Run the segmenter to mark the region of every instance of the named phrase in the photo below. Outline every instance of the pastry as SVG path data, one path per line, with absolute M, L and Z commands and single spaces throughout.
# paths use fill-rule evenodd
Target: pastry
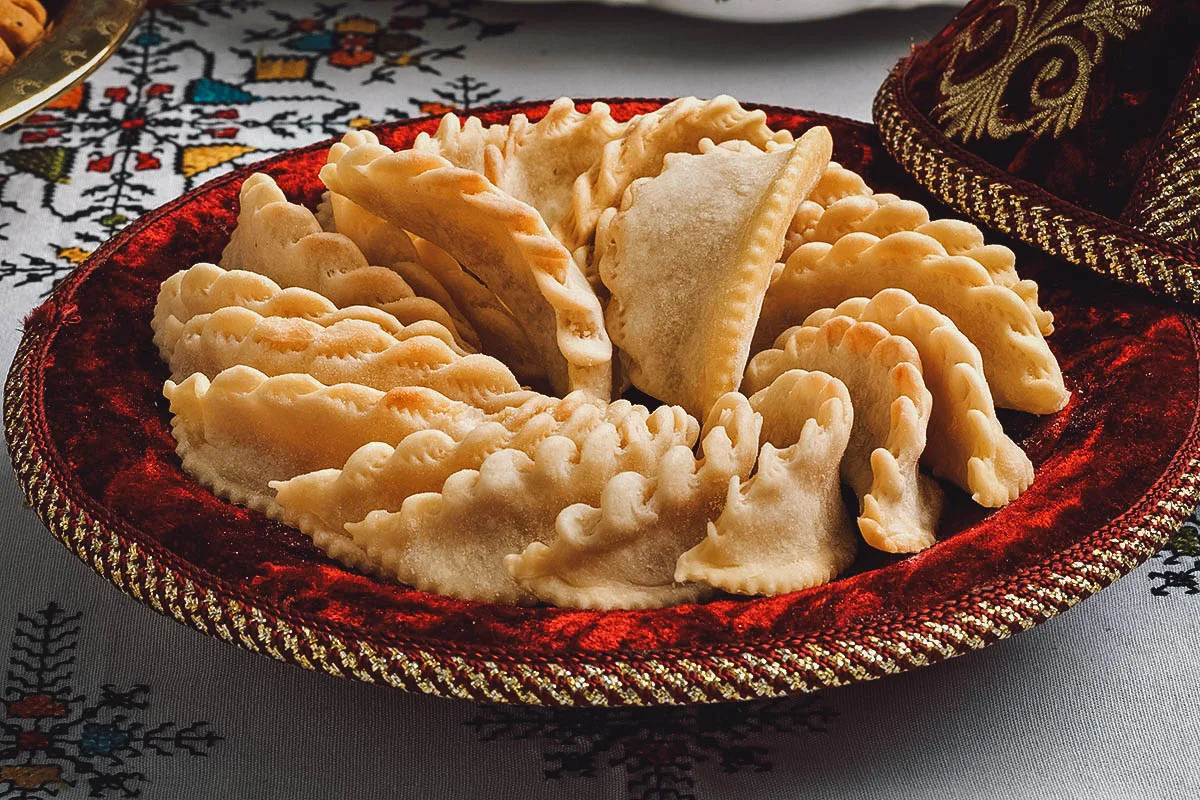
M 271 376 L 298 373 L 308 374 L 327 386 L 342 383 L 357 383 L 383 391 L 406 386 L 431 388 L 444 396 L 490 412 L 531 398 L 503 362 L 482 354 L 461 355 L 440 338 L 430 335 L 406 335 L 399 338 L 373 321 L 328 314 L 317 321 L 296 317 L 263 316 L 251 310 L 234 306 L 189 320 L 169 360 L 174 378 L 181 380 L 196 372 L 211 377 L 232 366 L 245 365 Z
M 824 372 L 841 380 L 847 387 L 854 410 L 853 428 L 841 465 L 841 475 L 859 496 L 860 509 L 858 524 L 864 540 L 873 547 L 889 552 L 916 552 L 934 544 L 943 497 L 936 483 L 918 471 L 918 463 L 925 448 L 932 398 L 923 381 L 921 359 L 911 343 L 876 324 L 834 316 L 818 327 L 798 326 L 783 333 L 772 348 L 759 353 L 749 362 L 742 390 L 754 393 L 766 388 L 784 372 L 795 369 Z
M 1053 332 L 1053 316 L 1038 305 L 1037 284 L 1029 280 L 1021 280 L 1016 271 L 1014 251 L 1002 245 L 985 243 L 979 227 L 961 220 L 949 219 L 931 220 L 927 209 L 916 201 L 902 199 L 893 194 L 875 193 L 854 173 L 832 163 L 812 196 L 801 204 L 789 230 L 781 260 L 785 261 L 798 246 L 810 242 L 824 242 L 830 244 L 851 233 L 868 233 L 881 238 L 893 233 L 912 231 L 930 236 L 940 242 L 949 255 L 963 255 L 978 261 L 988 272 L 994 283 L 1012 288 L 1026 303 L 1044 336 Z M 812 197 L 819 197 L 824 202 L 816 202 Z
M 534 598 L 505 568 L 505 556 L 554 537 L 560 510 L 578 503 L 595 503 L 613 475 L 639 474 L 623 472 L 621 437 L 616 425 L 600 424 L 578 438 L 553 434 L 537 442 L 530 452 L 510 447 L 489 454 L 476 469 L 465 469 L 448 476 L 439 491 L 406 497 L 397 512 L 373 510 L 363 521 L 344 525 L 351 540 L 398 580 L 424 589 L 467 599 L 509 603 L 530 601 Z M 691 453 L 689 445 L 681 444 L 667 450 Z
M 344 319 L 355 319 L 373 323 L 395 337 L 434 336 L 459 355 L 466 354 L 451 332 L 439 322 L 423 318 L 406 325 L 384 310 L 367 306 L 350 306 L 341 310 L 321 294 L 297 287 L 284 289 L 265 276 L 242 270 L 226 270 L 215 265 L 201 263 L 172 275 L 161 285 L 151 325 L 154 332 L 154 341 L 163 359 L 169 363 L 185 327 L 195 318 L 233 307 L 251 310 L 261 316 L 305 319 L 326 327 Z
M 623 472 L 610 478 L 595 502 L 582 501 L 562 509 L 556 520 L 556 535 L 548 541 L 538 541 L 504 560 L 512 577 L 539 599 L 559 605 L 602 609 L 655 607 L 694 601 L 707 594 L 704 585 L 675 583 L 676 558 L 704 537 L 707 523 L 719 510 L 732 477 L 747 477 L 755 462 L 761 417 L 752 410 L 745 396 L 730 392 L 713 407 L 702 434 L 700 459 L 686 446 L 676 446 L 665 452 L 653 473 Z
M 40 40 L 45 35 L 48 18 L 45 8 L 36 0 L 0 0 L 0 72 L 6 69 Z
M 167 380 L 163 391 L 170 403 L 173 431 L 185 469 L 223 498 L 277 516 L 280 512 L 268 483 L 343 464 L 356 449 L 371 441 L 398 442 L 415 431 L 437 429 L 460 439 L 488 418 L 482 410 L 421 387 L 402 387 L 386 393 L 357 384 L 324 385 L 307 374 L 289 374 L 271 377 L 241 364 L 224 370 L 211 380 L 197 372 L 179 384 Z
M 702 143 L 700 155 L 668 154 L 661 176 L 636 180 L 628 189 L 620 211 L 603 224 L 605 245 L 598 272 L 612 295 L 604 318 L 632 384 L 652 396 L 681 406 L 702 419 L 717 398 L 736 389 L 744 369 L 763 296 L 788 223 L 801 199 L 811 190 L 828 160 L 832 143 L 826 128 L 813 128 L 795 143 L 766 152 L 754 148 L 738 149 Z
M 947 478 L 969 492 L 976 503 L 986 507 L 1000 507 L 1015 499 L 1033 482 L 1034 468 L 1025 453 L 1005 434 L 996 414 L 978 351 L 950 320 L 931 307 L 920 304 L 912 295 L 900 289 L 886 289 L 872 298 L 853 298 L 832 309 L 817 311 L 803 323 L 807 326 L 819 326 L 832 317 L 843 316 L 880 325 L 890 333 L 906 338 L 920 354 L 923 378 L 933 400 L 929 426 L 930 433 L 921 459 L 936 475 Z
M 429 241 L 417 238 L 414 242 L 418 252 L 420 263 L 442 287 L 468 320 L 478 336 L 481 351 L 499 358 L 524 382 L 549 391 L 545 371 L 536 356 L 523 327 L 488 287 L 462 268 L 449 254 Z
M 375 216 L 342 195 L 326 191 L 316 213 L 316 217 L 323 230 L 344 235 L 352 241 L 362 254 L 370 263 L 388 266 L 400 262 L 419 261 L 418 252 L 410 236 L 404 231 Z
M 313 213 L 303 206 L 290 203 L 270 176 L 260 173 L 247 178 L 241 189 L 238 224 L 220 258 L 220 266 L 228 270 L 239 269 L 261 274 L 283 287 L 303 287 L 323 295 L 339 307 L 367 305 L 381 308 L 405 323 L 427 318 L 436 321 L 459 335 L 448 312 L 435 302 L 418 296 L 396 271 L 384 267 L 371 265 L 350 239 L 340 234 L 324 232 Z
M 436 153 L 458 166 L 481 173 L 504 192 L 536 209 L 551 230 L 570 211 L 574 182 L 597 161 L 603 148 L 622 134 L 627 125 L 614 121 L 607 104 L 595 102 L 587 113 L 577 112 L 574 101 L 562 97 L 551 105 L 542 119 L 532 123 L 522 114 L 514 115 L 508 124 L 484 127 L 477 119 L 469 119 L 464 125 L 451 113 L 444 118 L 435 136 L 419 135 L 412 149 Z
M 1058 364 L 1025 300 L 1010 287 L 996 283 L 985 266 L 965 255 L 950 256 L 937 238 L 906 230 L 880 238 L 863 232 L 841 236 L 833 245 L 813 241 L 796 249 L 784 265 L 777 265 L 765 298 L 752 350 L 764 349 L 783 331 L 803 321 L 812 312 L 858 296 L 871 297 L 884 289 L 900 288 L 949 317 L 980 351 L 986 376 L 997 406 L 1041 414 L 1053 413 L 1063 408 L 1070 399 Z
M 392 152 L 367 132 L 353 132 L 331 150 L 329 162 L 320 173 L 328 187 L 398 227 L 434 242 L 464 267 L 479 276 L 513 314 L 524 321 L 533 346 L 555 391 L 583 389 L 598 398 L 610 399 L 612 348 L 603 324 L 600 303 L 568 252 L 554 239 L 534 209 L 501 192 L 480 174 L 456 167 L 440 156 L 412 151 Z
M 701 140 L 707 139 L 717 143 L 740 139 L 762 149 L 769 142 L 787 144 L 793 139 L 787 131 L 773 131 L 767 126 L 765 113 L 759 110 L 747 111 L 735 100 L 727 95 L 705 101 L 692 97 L 679 99 L 630 122 L 618 138 L 604 146 L 597 161 L 577 180 L 573 188 L 571 208 L 554 230 L 569 251 L 591 243 L 600 216 L 606 209 L 616 207 L 634 179 L 659 175 L 666 155 L 673 153 L 698 153 Z
M 829 131 L 815 126 L 797 140 L 726 96 L 707 101 L 687 97 L 621 123 L 602 102 L 583 113 L 564 97 L 535 122 L 519 114 L 498 126 L 450 115 L 406 150 L 392 151 L 368 131 L 353 131 L 332 147 L 321 175 L 328 189 L 315 213 L 288 200 L 267 174 L 243 182 L 237 225 L 218 265 L 198 264 L 163 281 L 150 327 L 171 376 L 164 386 L 183 468 L 214 492 L 297 528 L 327 554 L 353 569 L 464 600 L 622 610 L 702 601 L 716 593 L 772 595 L 815 587 L 848 570 L 861 540 L 886 553 L 914 553 L 935 544 L 944 497 L 934 475 L 962 486 L 977 504 L 994 508 L 1014 501 L 1035 480 L 1032 462 L 1002 428 L 994 407 L 1053 414 L 1070 400 L 1047 336 L 1054 328 L 1032 281 L 1020 279 L 1014 254 L 965 221 L 932 218 L 921 203 L 872 189 L 858 174 L 833 161 Z
M 749 398 L 751 408 L 763 416 L 762 445 L 755 474 L 744 483 L 735 475 L 731 479 L 724 508 L 708 525 L 706 538 L 678 558 L 674 577 L 678 583 L 702 582 L 732 593 L 776 595 L 827 583 L 852 564 L 857 548 L 857 531 L 843 504 L 838 470 L 850 437 L 853 421 L 852 403 L 844 383 L 825 374 L 798 370 L 783 371 L 770 385 Z
M 499 422 L 487 421 L 459 439 L 437 430 L 420 431 L 407 436 L 394 446 L 373 441 L 354 452 L 342 467 L 316 471 L 273 484 L 285 520 L 317 539 L 346 536 L 344 524 L 361 521 L 371 510 L 400 511 L 404 501 L 413 494 L 439 491 L 451 474 L 479 467 L 490 454 L 508 448 L 532 457 L 541 442 L 551 436 L 566 437 L 582 448 L 587 440 L 611 445 L 614 469 L 645 472 L 655 468 L 666 449 L 677 446 L 693 447 L 700 430 L 696 421 L 677 407 L 661 406 L 653 411 L 623 400 L 604 406 L 588 399 L 584 393 L 572 393 L 562 400 L 528 405 L 529 414 Z M 605 434 L 594 434 L 600 428 L 612 429 Z

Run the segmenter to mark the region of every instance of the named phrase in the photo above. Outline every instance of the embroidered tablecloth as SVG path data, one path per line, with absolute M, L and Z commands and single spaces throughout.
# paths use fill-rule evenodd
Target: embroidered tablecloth
M 518 798 L 946 798 L 1200 797 L 1200 702 L 1195 694 L 1200 628 L 1200 526 L 1190 524 L 1150 563 L 1060 618 L 981 652 L 897 677 L 793 700 L 679 709 L 558 711 L 475 706 L 333 679 L 270 661 L 184 628 L 121 595 L 56 543 L 26 507 L 5 459 L 0 486 L 0 726 L 0 798 Z M 806 107 L 864 119 L 889 65 L 944 24 L 950 9 L 866 15 L 799 25 L 735 26 L 604 7 L 484 5 L 464 0 L 341 3 L 273 0 L 200 0 L 149 9 L 123 48 L 86 82 L 0 137 L 0 313 L 0 351 L 11 361 L 23 317 L 66 272 L 126 222 L 225 170 L 374 121 L 508 101 L 560 96 L 730 94 L 745 100 Z

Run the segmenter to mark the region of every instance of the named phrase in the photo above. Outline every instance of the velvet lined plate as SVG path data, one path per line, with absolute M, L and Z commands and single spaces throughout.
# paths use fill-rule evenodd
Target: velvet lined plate
M 687 703 L 786 695 L 897 672 L 966 652 L 1038 623 L 1107 585 L 1156 551 L 1196 504 L 1198 367 L 1195 320 L 1169 305 L 1080 270 L 1020 253 L 1022 275 L 1040 281 L 1042 305 L 1056 314 L 1052 344 L 1074 397 L 1067 409 L 1053 416 L 1004 415 L 1006 430 L 1025 447 L 1037 469 L 1037 481 L 1023 497 L 999 511 L 984 510 L 950 486 L 938 544 L 907 559 L 864 550 L 850 574 L 826 586 L 774 598 L 729 598 L 659 610 L 606 612 L 500 606 L 440 597 L 353 573 L 328 559 L 301 533 L 215 497 L 180 469 L 161 387 L 168 374 L 152 343 L 149 323 L 161 280 L 198 261 L 216 261 L 235 221 L 239 184 L 254 170 L 270 173 L 290 197 L 314 207 L 323 188 L 316 177 L 329 145 L 323 142 L 218 178 L 139 220 L 87 259 L 30 318 L 6 388 L 6 431 L 15 468 L 31 504 L 56 536 L 129 595 L 206 633 L 303 667 L 429 693 L 488 701 L 572 705 Z M 772 124 L 799 133 L 814 123 L 831 127 L 836 159 L 862 173 L 875 188 L 924 199 L 895 169 L 869 125 L 807 112 L 765 107 Z M 397 122 L 377 129 L 384 143 L 404 148 L 436 119 Z M 501 122 L 517 111 L 540 117 L 546 103 L 488 109 L 479 116 Z M 658 106 L 660 101 L 612 101 L 614 115 L 622 119 Z

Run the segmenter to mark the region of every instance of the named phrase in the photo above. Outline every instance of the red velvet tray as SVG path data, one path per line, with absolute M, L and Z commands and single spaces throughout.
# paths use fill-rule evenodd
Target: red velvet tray
M 1034 487 L 1007 508 L 987 513 L 950 487 L 940 542 L 925 552 L 904 559 L 866 551 L 848 575 L 827 586 L 773 598 L 730 598 L 660 610 L 615 612 L 497 606 L 435 596 L 356 574 L 327 559 L 301 533 L 218 499 L 181 471 L 160 390 L 167 373 L 152 344 L 149 323 L 160 281 L 197 261 L 216 261 L 235 220 L 237 188 L 252 169 L 242 169 L 203 186 L 134 223 L 80 266 L 30 318 L 6 387 L 5 428 L 14 465 L 31 504 L 57 538 L 127 594 L 209 635 L 304 667 L 415 691 L 484 701 L 574 705 L 691 703 L 793 694 L 898 672 L 976 649 L 1043 621 L 1110 583 L 1156 551 L 1197 504 L 1197 323 L 1182 311 L 1133 289 L 1021 251 L 1022 273 L 1039 281 L 1058 328 L 1051 340 L 1075 397 L 1065 411 L 1051 417 L 1004 416 L 1005 428 L 1027 449 L 1038 470 Z M 839 161 L 865 174 L 875 187 L 923 198 L 887 158 L 871 126 L 804 111 L 765 107 L 773 124 L 800 132 L 815 122 L 831 127 Z M 293 198 L 314 205 L 322 189 L 317 176 L 328 142 L 257 163 Z M 385 143 L 402 147 L 438 123 L 429 118 L 395 123 L 377 129 Z M 520 110 L 535 118 L 547 107 L 540 103 L 489 109 L 480 116 L 497 122 Z M 620 118 L 657 107 L 660 101 L 611 101 Z

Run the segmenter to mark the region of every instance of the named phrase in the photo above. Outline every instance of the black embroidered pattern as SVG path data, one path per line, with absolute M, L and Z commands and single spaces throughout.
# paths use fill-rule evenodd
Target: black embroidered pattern
M 763 734 L 823 734 L 838 713 L 810 698 L 750 703 L 711 704 L 678 708 L 568 709 L 562 710 L 487 705 L 464 724 L 475 730 L 481 741 L 537 740 L 543 742 L 544 778 L 555 781 L 567 778 L 593 778 L 606 769 L 623 770 L 628 800 L 693 800 L 697 797 L 695 772 L 697 765 L 706 764 L 726 773 L 765 772 L 773 769 Z

